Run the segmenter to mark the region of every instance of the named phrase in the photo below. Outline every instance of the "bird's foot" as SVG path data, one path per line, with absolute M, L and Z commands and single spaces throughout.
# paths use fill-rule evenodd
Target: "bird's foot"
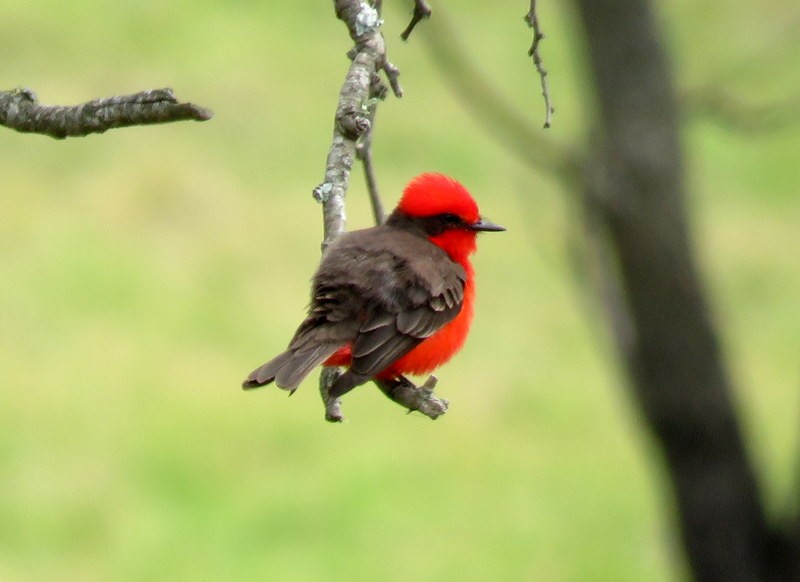
M 434 396 L 434 388 L 439 380 L 431 374 L 423 385 L 417 386 L 405 377 L 401 376 L 396 380 L 376 380 L 376 383 L 386 396 L 395 402 L 407 408 L 410 412 L 418 411 L 433 420 L 446 413 L 450 401 Z
M 330 396 L 330 388 L 342 372 L 337 368 L 325 367 L 320 377 L 320 391 L 325 408 L 325 420 L 334 423 L 340 423 L 344 421 L 344 417 L 341 411 L 341 399 Z

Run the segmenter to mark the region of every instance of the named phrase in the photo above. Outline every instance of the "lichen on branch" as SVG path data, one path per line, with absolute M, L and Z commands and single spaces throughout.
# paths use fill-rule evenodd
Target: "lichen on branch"
M 313 197 L 323 205 L 323 250 L 346 230 L 345 199 L 349 184 L 352 167 L 356 158 L 363 161 L 376 223 L 382 219 L 383 212 L 377 190 L 371 153 L 372 130 L 377 103 L 386 96 L 388 90 L 381 77 L 382 72 L 395 97 L 402 97 L 403 92 L 398 79 L 400 70 L 387 59 L 385 39 L 380 29 L 383 22 L 380 13 L 380 1 L 373 5 L 357 0 L 334 0 L 335 14 L 346 25 L 354 46 L 347 54 L 351 62 L 339 93 L 334 122 L 333 135 L 326 162 L 324 181 L 313 189 Z M 403 389 L 386 395 L 412 410 L 419 410 L 432 419 L 446 411 L 446 401 L 440 401 L 432 396 L 433 383 L 418 388 L 406 380 Z M 330 386 L 336 378 L 336 370 L 325 369 L 320 378 L 320 392 L 326 408 L 326 419 L 332 422 L 343 422 L 340 399 L 329 397 Z
M 334 4 L 337 17 L 344 22 L 355 45 L 348 53 L 351 63 L 340 91 L 336 109 L 333 136 L 326 162 L 324 181 L 314 189 L 314 196 L 323 206 L 324 234 L 322 246 L 326 247 L 345 230 L 346 222 L 344 199 L 349 186 L 350 173 L 356 156 L 356 141 L 369 130 L 371 125 L 368 104 L 371 94 L 371 87 L 380 70 L 386 71 L 387 63 L 385 43 L 380 27 L 382 22 L 376 8 L 358 0 L 336 0 Z M 397 71 L 390 64 L 389 70 Z

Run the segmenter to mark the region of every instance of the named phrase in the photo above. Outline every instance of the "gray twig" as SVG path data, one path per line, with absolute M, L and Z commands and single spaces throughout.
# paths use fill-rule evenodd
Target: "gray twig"
M 548 72 L 544 69 L 542 59 L 539 50 L 539 46 L 545 35 L 541 31 L 536 10 L 536 0 L 530 0 L 530 8 L 524 19 L 533 30 L 533 41 L 528 53 L 532 58 L 536 69 L 539 75 L 546 111 L 545 121 L 543 127 L 548 129 L 551 125 L 552 117 L 554 110 L 551 103 L 547 79 Z
M 327 159 L 324 182 L 314 189 L 314 197 L 323 204 L 324 233 L 323 250 L 345 230 L 346 219 L 344 199 L 349 186 L 349 178 L 356 155 L 356 144 L 358 139 L 368 134 L 371 124 L 369 113 L 369 101 L 374 90 L 374 78 L 380 70 L 384 70 L 396 94 L 403 93 L 396 79 L 398 71 L 386 58 L 385 42 L 380 29 L 382 21 L 376 9 L 359 0 L 335 0 L 336 16 L 345 23 L 356 46 L 348 53 L 352 61 L 339 94 L 332 142 Z
M 436 376 L 430 375 L 423 385 L 417 386 L 401 375 L 398 380 L 376 380 L 376 382 L 385 395 L 395 402 L 407 408 L 410 412 L 419 412 L 433 420 L 446 413 L 450 401 L 434 396 L 434 389 L 438 381 Z
M 374 220 L 376 225 L 382 224 L 385 218 L 385 213 L 379 192 L 372 159 L 372 151 L 371 144 L 374 127 L 374 112 L 373 110 L 371 128 L 358 144 L 356 150 L 357 157 L 362 161 L 366 183 L 369 195 Z
M 468 58 L 468 50 L 455 31 L 444 9 L 437 12 L 437 28 L 435 34 L 425 34 L 421 36 L 441 74 L 479 123 L 511 153 L 535 170 L 573 184 L 580 178 L 583 159 L 574 147 L 555 142 L 528 120 L 529 116 L 515 108 Z
M 429 18 L 432 12 L 425 0 L 415 0 L 414 9 L 410 23 L 400 35 L 402 40 L 407 41 L 410 35 L 416 26 L 421 20 Z
M 358 141 L 356 145 L 356 157 L 362 161 L 366 183 L 374 219 L 376 224 L 380 224 L 384 221 L 385 215 L 378 188 L 372 157 L 372 139 L 378 102 L 384 99 L 387 93 L 385 85 L 381 82 L 380 78 L 377 74 L 372 77 L 372 85 L 370 91 L 370 99 L 367 106 L 370 129 Z
M 371 173 L 370 134 L 374 114 L 375 98 L 385 96 L 386 90 L 378 75 L 381 70 L 385 73 L 395 95 L 399 97 L 403 93 L 398 81 L 399 70 L 389 62 L 386 56 L 385 40 L 381 32 L 380 2 L 374 7 L 359 0 L 334 0 L 336 16 L 344 22 L 355 45 L 348 53 L 351 63 L 340 91 L 336 110 L 333 137 L 327 158 L 324 182 L 313 189 L 313 195 L 323 206 L 324 235 L 322 244 L 323 252 L 346 228 L 345 197 L 349 187 L 350 173 L 357 154 L 357 144 L 364 139 L 367 147 L 362 146 L 361 156 L 366 155 L 365 170 Z M 326 407 L 326 419 L 339 422 L 343 420 L 339 400 L 328 397 L 330 387 L 335 379 L 335 371 L 323 371 L 320 380 L 320 388 Z
M 76 106 L 60 106 L 44 105 L 39 102 L 35 93 L 29 89 L 24 88 L 0 92 L 0 124 L 20 132 L 44 134 L 57 139 L 84 136 L 94 133 L 102 133 L 113 128 L 163 123 L 186 120 L 206 121 L 212 117 L 212 111 L 190 103 L 179 103 L 171 89 L 155 89 L 128 95 L 97 99 Z

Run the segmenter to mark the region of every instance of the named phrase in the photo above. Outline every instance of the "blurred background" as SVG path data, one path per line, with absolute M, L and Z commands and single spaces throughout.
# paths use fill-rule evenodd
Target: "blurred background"
M 581 282 L 570 263 L 569 239 L 576 221 L 566 192 L 549 178 L 532 172 L 487 136 L 444 83 L 420 39 L 400 42 L 412 3 L 384 2 L 389 58 L 401 69 L 405 98 L 380 105 L 373 146 L 384 204 L 392 207 L 407 179 L 426 169 L 454 175 L 472 191 L 485 214 L 509 232 L 479 240 L 477 318 L 465 352 L 439 372 L 439 395 L 452 400 L 448 414 L 437 422 L 405 412 L 369 385 L 344 398 L 345 424 L 327 424 L 314 378 L 289 399 L 277 389 L 243 393 L 238 385 L 250 370 L 283 348 L 303 315 L 321 238 L 321 213 L 310 192 L 323 178 L 336 100 L 351 44 L 329 2 L 39 2 L 6 0 L 0 25 L 0 87 L 29 86 L 44 103 L 69 104 L 156 87 L 173 86 L 179 98 L 214 109 L 213 121 L 126 129 L 67 141 L 0 131 L 0 580 L 576 580 L 667 581 L 686 576 L 659 458 L 630 399 L 601 316 L 587 311 Z M 745 429 L 762 478 L 770 511 L 782 511 L 793 499 L 800 389 L 800 269 L 799 126 L 793 117 L 800 94 L 800 9 L 785 2 L 679 2 L 657 2 L 687 112 L 685 127 L 691 218 L 702 266 L 736 386 Z M 527 53 L 532 35 L 522 20 L 528 4 L 463 1 L 433 3 L 434 10 L 447 11 L 472 60 L 534 124 L 544 120 L 538 80 Z M 540 2 L 540 18 L 547 37 L 541 47 L 556 111 L 550 136 L 564 143 L 583 143 L 591 105 L 580 33 L 568 8 Z M 349 228 L 369 226 L 371 216 L 359 167 L 355 169 L 348 201 Z

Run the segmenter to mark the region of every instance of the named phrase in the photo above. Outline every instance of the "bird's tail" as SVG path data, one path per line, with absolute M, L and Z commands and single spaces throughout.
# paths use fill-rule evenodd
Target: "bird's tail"
M 336 343 L 324 343 L 320 344 L 303 346 L 298 349 L 288 349 L 252 372 L 242 384 L 242 388 L 251 389 L 270 384 L 274 381 L 278 387 L 293 392 L 307 375 L 317 366 L 321 364 L 343 345 Z

